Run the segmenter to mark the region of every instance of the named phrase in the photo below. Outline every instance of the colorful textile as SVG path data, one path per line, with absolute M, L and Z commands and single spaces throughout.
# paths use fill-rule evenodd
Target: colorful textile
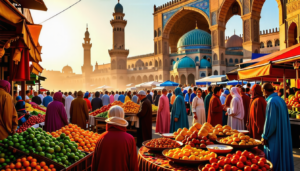
M 178 130 L 178 128 L 185 128 L 183 127 L 189 128 L 188 118 L 187 116 L 186 109 L 184 101 L 183 94 L 181 91 L 181 87 L 180 89 L 179 87 L 175 89 L 175 93 L 176 97 L 172 107 L 171 115 L 171 119 L 170 132 L 172 133 Z M 175 122 L 174 118 L 175 120 L 176 117 L 178 120 L 179 121 Z
M 294 164 L 291 133 L 291 129 L 287 107 L 284 101 L 276 94 L 278 93 L 273 93 L 266 99 L 267 103 L 266 113 L 266 117 L 264 129 L 262 136 L 268 142 L 264 147 L 264 151 L 266 155 L 266 158 L 272 162 L 274 171 L 294 171 Z
M 110 95 L 110 103 L 113 103 L 114 101 L 114 95 Z
M 159 103 L 157 114 L 156 121 L 156 133 L 169 133 L 170 131 L 170 114 L 169 101 L 167 96 L 163 94 L 160 98 Z

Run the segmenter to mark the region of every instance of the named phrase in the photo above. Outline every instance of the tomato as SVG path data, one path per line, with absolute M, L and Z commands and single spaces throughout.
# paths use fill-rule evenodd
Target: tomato
M 225 165 L 225 161 L 222 159 L 218 161 L 219 166 L 222 167 Z
M 246 165 L 251 166 L 252 164 L 250 160 L 247 160 L 246 163 Z
M 246 156 L 241 156 L 239 159 L 239 161 L 245 163 L 247 160 Z
M 253 159 L 255 157 L 253 153 L 249 153 L 248 157 L 249 159 Z
M 244 169 L 244 171 L 251 171 L 252 170 L 250 166 L 245 166 Z
M 219 160 L 213 157 L 212 156 L 209 160 L 210 163 L 213 164 L 211 163 L 215 163 Z
M 260 160 L 260 157 L 258 156 L 253 157 L 258 161 Z
M 203 166 L 202 171 L 209 171 L 209 168 L 208 167 L 204 167 Z
M 235 166 L 232 166 L 231 169 L 231 171 L 237 171 L 239 169 Z
M 259 160 L 258 162 L 258 166 L 263 167 L 264 167 L 264 163 L 265 164 L 263 161 Z
M 233 158 L 231 160 L 231 164 L 236 165 L 238 161 L 237 159 Z
M 251 169 L 255 171 L 259 169 L 259 168 L 256 164 L 252 164 L 251 167 Z
M 210 167 L 208 171 L 215 171 L 217 170 L 213 167 Z
M 255 159 L 251 159 L 252 164 L 257 164 L 258 161 Z M 250 156 L 250 155 L 249 154 L 249 156 Z
M 225 158 L 224 162 L 227 164 L 230 164 L 231 162 L 232 161 L 228 158 Z
M 227 154 L 226 157 L 228 158 L 232 158 L 234 156 L 231 154 Z
M 239 155 L 238 155 L 233 155 L 233 158 L 237 159 L 238 161 L 240 157 Z
M 227 164 L 225 164 L 224 167 L 225 171 L 231 171 L 231 165 Z
M 266 167 L 261 167 L 261 170 L 263 171 L 267 171 Z
M 236 154 L 240 156 L 242 155 L 242 153 L 239 149 L 237 152 L 236 150 Z
M 212 167 L 216 169 L 216 171 L 219 167 L 219 164 L 214 162 L 213 164 L 212 162 Z
M 246 151 L 242 152 L 242 156 L 244 156 L 248 157 L 249 153 L 249 152 L 245 150 Z
M 264 167 L 268 170 L 270 169 L 270 166 L 267 164 L 266 163 Z
M 210 164 L 206 164 L 205 167 L 210 168 L 212 166 Z
M 259 159 L 259 161 L 264 161 L 262 162 L 267 163 L 266 159 L 262 157 L 262 158 Z

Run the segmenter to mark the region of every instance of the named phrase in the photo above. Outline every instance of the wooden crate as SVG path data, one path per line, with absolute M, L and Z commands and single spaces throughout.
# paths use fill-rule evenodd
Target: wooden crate
M 106 129 L 106 121 L 105 123 L 106 118 L 97 117 L 93 118 L 95 119 L 95 125 L 94 130 L 95 128 L 94 132 L 101 133 L 105 131 Z M 98 132 L 99 131 L 101 132 Z
M 95 152 L 93 152 L 91 153 L 90 153 L 86 156 L 75 163 L 64 169 L 63 171 L 90 171 L 92 170 L 91 166 L 92 168 L 92 162 L 93 154 Z

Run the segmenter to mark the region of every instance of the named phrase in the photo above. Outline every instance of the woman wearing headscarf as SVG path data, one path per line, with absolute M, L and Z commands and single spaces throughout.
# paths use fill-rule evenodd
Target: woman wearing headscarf
M 0 80 L 0 112 L 1 110 L 0 117 L 0 140 L 2 140 L 6 138 L 10 135 L 14 134 L 17 128 L 18 124 L 18 116 L 15 108 L 13 102 L 11 95 L 9 94 L 10 92 L 10 88 L 11 86 L 9 82 L 5 80 Z
M 200 123 L 201 125 L 205 123 L 206 121 L 206 117 L 205 113 L 204 102 L 201 96 L 202 96 L 202 91 L 199 87 L 197 91 L 197 96 L 193 99 L 192 104 L 192 111 L 194 115 L 193 124 L 196 123 Z
M 127 94 L 125 98 L 125 102 L 130 101 L 131 101 L 132 97 L 131 96 L 131 91 L 127 92 Z
M 101 134 L 96 145 L 95 151 L 93 155 L 92 164 L 92 171 L 105 171 L 109 170 L 122 171 L 138 171 L 138 162 L 137 157 L 136 144 L 134 139 L 132 135 L 128 134 L 126 131 L 126 127 L 128 126 L 128 122 L 124 118 L 125 115 L 123 109 L 119 106 L 113 106 L 108 112 L 108 119 L 105 120 L 106 124 L 106 132 Z
M 54 94 L 53 102 L 49 103 L 46 111 L 45 126 L 45 131 L 49 132 L 53 132 L 58 130 L 65 126 L 66 125 L 68 125 L 68 118 L 66 113 L 65 108 L 62 102 L 62 93 L 58 92 Z
M 239 89 L 238 87 L 235 87 L 231 88 L 232 102 L 231 100 L 230 108 L 227 108 L 227 112 L 226 115 L 228 115 L 228 125 L 231 126 L 232 129 L 240 130 L 244 130 L 244 115 L 245 117 L 244 111 L 244 107 L 242 97 L 240 96 Z
M 21 96 L 17 96 L 16 98 L 17 102 L 15 106 L 15 107 L 17 111 L 18 112 L 22 113 L 26 113 L 25 106 L 25 102 L 23 101 Z
M 265 119 L 267 103 L 264 97 L 263 98 L 263 94 L 261 86 L 257 84 L 256 84 L 252 87 L 251 92 L 251 94 L 252 98 L 250 102 L 250 104 L 249 117 L 244 119 L 247 119 L 246 124 L 247 127 L 249 131 L 249 135 L 255 139 L 259 139 L 260 140 L 264 129 Z
M 91 110 L 92 112 L 92 108 L 90 100 L 88 99 L 89 95 L 89 94 L 87 91 L 84 96 L 84 100 L 86 101 L 88 108 L 89 113 Z
M 186 109 L 184 101 L 184 97 L 180 87 L 178 87 L 175 89 L 175 93 L 176 97 L 172 107 L 171 114 L 171 123 L 170 132 L 172 133 L 178 130 L 178 128 L 185 128 L 183 127 L 189 128 L 188 117 L 186 111 Z

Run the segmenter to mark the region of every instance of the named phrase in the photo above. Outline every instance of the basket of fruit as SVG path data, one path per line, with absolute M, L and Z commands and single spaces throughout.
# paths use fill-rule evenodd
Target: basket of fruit
M 217 139 L 217 142 L 221 144 L 232 146 L 234 148 L 241 148 L 243 149 L 257 147 L 255 146 L 261 145 L 261 141 L 259 140 L 254 139 L 250 138 L 251 137 L 242 133 L 236 133 L 231 136 L 225 138 Z
M 168 138 L 158 138 L 156 139 L 148 140 L 143 142 L 143 146 L 144 146 L 151 150 L 157 151 L 161 151 L 165 149 L 169 149 L 181 147 L 183 144 L 182 142 L 173 140 Z
M 204 165 L 206 166 L 200 165 L 198 166 L 198 170 L 200 171 L 221 170 L 226 170 L 224 171 L 231 170 L 242 170 L 247 171 L 258 170 L 271 171 L 273 168 L 273 164 L 269 161 L 267 160 L 263 157 L 256 156 L 252 153 L 246 150 L 242 152 L 237 150 L 235 154 L 228 154 L 225 156 L 220 156 L 216 158 L 212 158 L 208 161 L 211 163 Z
M 201 149 L 194 148 L 189 145 L 187 145 L 181 149 L 180 148 L 172 149 L 167 149 L 162 152 L 163 155 L 170 160 L 177 163 L 186 164 L 199 164 L 204 162 L 208 162 L 211 158 L 216 158 L 217 156 L 217 154 L 213 152 L 206 151 Z

